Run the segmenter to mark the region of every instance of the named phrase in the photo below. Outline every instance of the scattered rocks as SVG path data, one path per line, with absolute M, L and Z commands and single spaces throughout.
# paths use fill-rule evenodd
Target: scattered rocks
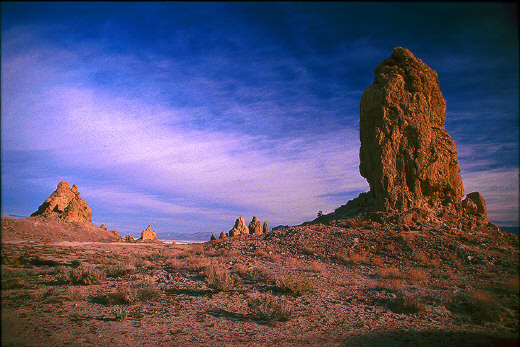
M 396 47 L 390 57 L 384 60 L 374 69 L 375 77 L 373 84 L 367 87 L 362 95 L 360 107 L 360 138 L 361 142 L 360 155 L 360 173 L 369 183 L 375 209 L 385 211 L 393 209 L 404 210 L 416 207 L 431 207 L 461 201 L 464 191 L 454 142 L 444 128 L 444 123 L 446 116 L 446 103 L 439 88 L 437 73 L 404 48 Z
M 262 226 L 260 221 L 258 221 L 256 216 L 255 215 L 249 225 L 249 234 L 262 234 Z
M 69 182 L 61 181 L 58 185 L 56 190 L 47 198 L 43 204 L 39 206 L 38 210 L 30 216 L 40 216 L 47 217 L 52 214 L 56 214 L 65 221 L 70 222 L 81 222 L 85 221 L 91 223 L 92 221 L 92 212 L 84 200 L 80 196 L 80 194 L 76 185 L 74 185 L 70 189 Z

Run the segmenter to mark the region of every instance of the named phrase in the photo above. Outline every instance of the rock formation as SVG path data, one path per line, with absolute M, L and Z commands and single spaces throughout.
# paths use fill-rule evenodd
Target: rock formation
M 157 239 L 157 237 L 156 232 L 151 229 L 151 225 L 149 225 L 146 229 L 142 231 L 141 236 L 142 237 L 138 240 L 141 241 L 156 241 Z
M 253 216 L 253 217 L 248 227 L 249 231 L 249 234 L 262 234 L 262 225 L 260 221 L 258 221 L 256 216 Z
M 213 232 L 210 238 L 210 241 L 214 241 L 217 240 L 215 233 Z
M 263 227 L 263 233 L 265 234 L 269 232 L 269 230 L 268 223 L 266 222 L 264 222 Z
M 460 202 L 464 191 L 454 142 L 444 128 L 444 123 L 446 116 L 446 103 L 439 88 L 438 77 L 435 71 L 418 59 L 410 51 L 397 46 L 389 58 L 382 61 L 374 70 L 375 80 L 363 93 L 360 105 L 360 173 L 369 182 L 374 208 L 382 211 L 395 210 L 405 210 L 413 208 L 432 207 Z
M 102 229 L 106 231 L 107 229 L 107 227 L 103 224 L 99 227 Z
M 223 231 L 222 231 L 219 236 L 219 239 L 223 239 L 227 237 L 226 233 Z
M 229 231 L 229 237 L 233 237 L 244 234 L 249 234 L 249 230 L 245 222 L 245 218 L 242 216 L 236 219 L 234 227 Z
M 466 197 L 462 202 L 462 206 L 467 214 L 478 216 L 487 219 L 487 210 L 485 200 L 479 192 L 472 192 L 466 196 Z
M 65 221 L 70 222 L 81 222 L 85 221 L 91 223 L 92 221 L 92 212 L 84 200 L 80 196 L 80 194 L 76 185 L 74 185 L 70 189 L 69 182 L 61 181 L 58 185 L 56 190 L 45 201 L 31 216 L 42 216 L 47 217 L 52 214 L 56 214 Z
M 125 237 L 125 242 L 131 243 L 135 242 L 134 236 L 133 238 L 131 235 L 129 235 Z

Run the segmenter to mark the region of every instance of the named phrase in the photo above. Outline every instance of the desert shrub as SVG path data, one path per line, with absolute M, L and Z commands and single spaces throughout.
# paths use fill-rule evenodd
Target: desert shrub
M 111 292 L 107 295 L 106 302 L 109 305 L 131 305 L 137 303 L 138 300 L 137 291 L 133 288 L 125 286 L 118 286 L 114 292 Z
M 504 292 L 514 294 L 520 294 L 520 281 L 518 277 L 514 278 L 508 279 L 502 282 L 502 286 L 501 286 Z
M 154 270 L 156 267 L 155 263 L 152 262 L 146 259 L 142 259 L 142 258 L 135 261 L 135 268 L 139 270 L 143 269 L 148 270 Z
M 401 273 L 399 269 L 394 266 L 389 266 L 391 267 L 384 267 L 380 269 L 379 270 L 378 272 L 381 277 L 384 278 L 399 278 L 401 277 Z
M 237 281 L 236 277 L 232 276 L 229 271 L 221 268 L 216 264 L 212 264 L 204 270 L 205 282 L 208 287 L 213 289 L 217 291 L 231 291 L 237 285 Z
M 23 270 L 6 270 L 2 269 L 1 276 L 2 279 L 1 284 L 1 288 L 5 290 L 22 288 L 27 285 L 26 281 L 27 275 Z
M 122 277 L 128 274 L 135 272 L 135 268 L 133 265 L 126 263 L 121 262 L 113 265 L 109 265 L 105 267 L 105 272 L 108 278 L 109 277 L 113 277 L 115 278 Z
M 181 260 L 179 259 L 173 258 L 166 260 L 166 267 L 170 270 L 174 271 L 178 271 L 184 268 L 186 264 Z
M 377 256 L 373 256 L 370 261 L 371 264 L 375 267 L 382 267 L 384 265 L 384 261 L 381 257 Z
M 198 255 L 199 255 L 203 254 L 204 250 L 204 245 L 201 243 L 193 243 L 195 244 L 191 244 L 191 253 Z
M 260 296 L 251 297 L 247 299 L 248 312 L 252 319 L 260 321 L 270 322 L 275 321 L 289 321 L 297 316 L 293 310 L 288 306 L 286 302 L 281 299 L 268 295 L 262 295 Z
M 138 299 L 142 302 L 145 302 L 157 300 L 160 296 L 160 291 L 159 289 L 152 280 L 147 279 L 138 283 L 136 287 L 137 291 L 137 295 Z
M 428 279 L 429 275 L 427 271 L 423 269 L 419 268 L 413 268 L 408 270 L 406 278 L 412 283 L 416 283 L 424 281 Z
M 81 266 L 77 268 L 58 268 L 56 275 L 56 279 L 58 283 L 70 284 L 85 285 L 89 285 L 100 284 L 105 281 L 106 275 L 104 271 L 99 269 L 94 269 Z
M 390 302 L 389 307 L 393 312 L 397 313 L 414 314 L 418 314 L 424 312 L 426 309 L 425 305 L 418 299 L 414 298 L 404 295 L 398 295 L 394 300 Z
M 164 255 L 163 255 L 159 252 L 154 252 L 146 256 L 147 259 L 153 262 L 156 262 L 162 259 L 164 259 Z
M 309 266 L 309 270 L 310 270 L 314 272 L 321 272 L 325 270 L 326 269 L 326 265 L 322 262 L 320 261 L 312 261 Z
M 254 256 L 265 258 L 268 258 L 269 256 L 268 252 L 266 250 L 262 249 L 258 249 L 254 252 Z
M 206 258 L 193 255 L 189 255 L 186 259 L 185 257 L 186 267 L 187 269 L 195 271 L 200 271 L 205 269 L 210 266 L 210 261 Z
M 344 264 L 348 265 L 361 263 L 365 263 L 367 262 L 368 254 L 368 250 L 356 250 L 358 251 L 347 252 L 349 253 L 342 251 L 338 252 L 334 257 L 334 259 Z
M 84 299 L 86 297 L 85 296 L 83 292 L 80 288 L 76 287 L 74 288 L 68 288 L 65 295 L 66 298 L 71 301 L 80 301 Z
M 260 283 L 271 282 L 273 281 L 272 276 L 266 269 L 257 267 L 252 268 L 248 268 L 242 265 L 238 265 L 236 268 L 236 272 L 237 272 L 239 276 L 245 280 L 255 283 Z
M 277 290 L 283 293 L 287 293 L 296 296 L 301 296 L 309 294 L 313 292 L 314 288 L 312 284 L 309 280 L 292 276 L 284 276 L 276 279 L 276 284 Z
M 490 293 L 482 291 L 472 291 L 472 292 L 460 295 L 454 298 L 451 303 L 450 307 L 453 311 L 467 315 L 474 321 L 479 323 L 490 322 L 496 322 L 502 320 L 502 309 L 497 305 L 496 298 Z
M 81 261 L 77 260 L 73 260 L 72 262 L 71 260 L 71 266 L 74 268 L 79 268 L 77 267 L 81 266 Z

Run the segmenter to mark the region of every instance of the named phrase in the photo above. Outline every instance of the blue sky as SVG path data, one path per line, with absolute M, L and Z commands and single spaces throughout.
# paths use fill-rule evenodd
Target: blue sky
M 2 213 L 16 217 L 29 216 L 63 179 L 76 186 L 93 211 L 93 222 L 136 236 L 149 224 L 159 233 L 228 231 L 241 214 L 249 221 L 254 215 L 273 226 L 280 224 L 297 224 L 313 219 L 319 210 L 330 212 L 369 187 L 359 173 L 359 103 L 362 92 L 373 80 L 373 68 L 399 46 L 407 48 L 437 72 L 447 107 L 446 128 L 455 141 L 466 193 L 479 190 L 487 200 L 490 219 L 500 225 L 518 225 L 518 92 L 518 25 L 512 5 L 481 3 L 135 3 L 2 3 L 2 83 L 1 87 Z

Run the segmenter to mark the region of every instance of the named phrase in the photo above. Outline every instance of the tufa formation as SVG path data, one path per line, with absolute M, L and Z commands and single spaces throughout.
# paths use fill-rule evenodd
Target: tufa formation
M 487 220 L 486 204 L 481 194 L 477 192 L 470 193 L 461 203 L 464 191 L 454 142 L 444 128 L 446 113 L 446 103 L 439 88 L 438 74 L 409 51 L 401 47 L 396 47 L 390 57 L 382 61 L 374 70 L 375 77 L 374 82 L 365 89 L 360 101 L 360 173 L 369 183 L 370 191 L 360 195 L 328 215 L 318 217 L 319 221 L 336 220 L 360 215 L 378 222 L 389 221 L 405 225 L 426 223 L 436 216 L 459 227 L 472 229 L 477 226 L 497 228 Z
M 375 76 L 374 82 L 366 88 L 362 96 L 360 106 L 360 174 L 367 179 L 374 198 L 374 206 L 376 210 L 405 210 L 413 208 L 434 207 L 460 201 L 464 193 L 455 143 L 444 128 L 446 113 L 446 103 L 439 88 L 437 73 L 404 48 L 396 47 L 390 57 L 382 61 L 374 70 Z
M 249 230 L 245 222 L 245 218 L 242 216 L 238 218 L 237 218 L 235 222 L 234 226 L 229 232 L 229 236 L 232 237 L 238 236 L 244 234 L 249 234 Z
M 40 216 L 47 217 L 53 214 L 55 214 L 65 221 L 70 222 L 81 222 L 85 221 L 91 223 L 92 221 L 92 212 L 84 200 L 80 196 L 80 194 L 76 185 L 74 185 L 70 189 L 69 182 L 61 181 L 58 185 L 56 190 L 45 201 L 31 216 Z
M 137 240 L 139 241 L 157 241 L 157 237 L 156 232 L 151 229 L 151 225 L 149 225 L 146 229 L 142 231 L 141 236 L 142 237 Z
M 262 234 L 262 225 L 260 221 L 258 221 L 256 216 L 254 216 L 252 220 L 249 224 L 248 229 L 249 227 L 249 234 Z

